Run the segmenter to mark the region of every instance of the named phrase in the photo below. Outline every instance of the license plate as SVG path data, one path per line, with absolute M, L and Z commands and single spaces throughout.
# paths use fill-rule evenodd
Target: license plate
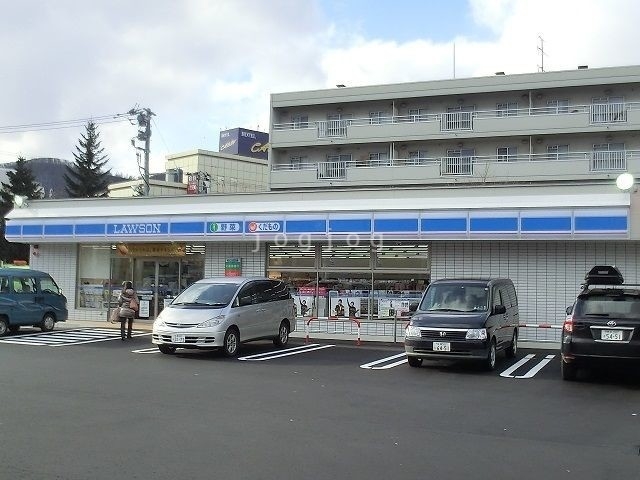
M 185 341 L 185 335 L 183 334 L 173 334 L 171 337 L 172 344 L 173 343 L 184 343 Z
M 622 341 L 623 339 L 623 332 L 620 330 L 602 330 L 601 333 L 601 340 L 618 341 Z
M 451 350 L 450 343 L 448 342 L 433 342 L 433 351 L 449 352 Z

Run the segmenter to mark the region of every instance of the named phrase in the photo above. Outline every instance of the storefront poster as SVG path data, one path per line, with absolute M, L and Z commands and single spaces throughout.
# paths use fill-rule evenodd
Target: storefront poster
M 139 308 L 138 317 L 141 318 L 149 318 L 150 314 L 150 300 L 144 299 L 140 299 L 139 304 Z
M 225 277 L 237 277 L 242 275 L 242 265 L 241 258 L 227 258 L 225 261 Z
M 294 295 L 294 303 L 296 311 L 296 316 L 307 317 L 311 317 L 313 314 L 315 303 L 315 297 L 306 295 Z
M 330 309 L 329 316 L 334 317 L 339 317 L 350 318 L 348 317 L 359 318 L 362 314 L 362 302 L 368 302 L 368 297 L 354 296 L 350 296 L 344 295 L 338 292 L 330 292 Z

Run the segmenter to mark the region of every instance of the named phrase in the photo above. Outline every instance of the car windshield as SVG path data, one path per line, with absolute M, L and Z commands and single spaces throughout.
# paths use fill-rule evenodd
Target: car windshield
M 640 297 L 634 295 L 616 294 L 618 295 L 596 294 L 580 298 L 576 304 L 575 313 L 578 316 L 606 317 L 625 318 L 633 318 L 640 319 Z
M 463 284 L 434 284 L 429 287 L 420 305 L 419 309 L 425 311 L 462 312 L 473 312 L 486 311 L 488 308 L 488 290 L 485 285 Z
M 195 283 L 189 287 L 183 292 L 175 298 L 171 305 L 202 305 L 219 307 L 223 307 L 229 304 L 232 300 L 234 295 L 238 288 L 238 285 L 233 283 Z

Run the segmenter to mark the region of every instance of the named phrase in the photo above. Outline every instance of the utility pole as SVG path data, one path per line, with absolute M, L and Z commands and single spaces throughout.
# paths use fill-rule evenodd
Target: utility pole
M 139 128 L 137 136 L 131 139 L 131 143 L 133 147 L 144 152 L 144 164 L 141 168 L 138 162 L 139 169 L 141 169 L 144 186 L 144 196 L 149 196 L 150 191 L 149 174 L 150 138 L 151 140 L 151 117 L 155 115 L 149 108 L 137 108 L 137 107 L 127 112 L 130 115 L 136 115 L 138 127 Z M 137 146 L 136 141 L 144 141 L 144 148 Z

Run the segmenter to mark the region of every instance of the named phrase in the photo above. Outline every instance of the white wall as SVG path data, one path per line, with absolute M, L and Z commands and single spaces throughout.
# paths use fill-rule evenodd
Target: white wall
M 462 277 L 507 277 L 512 279 L 516 287 L 520 308 L 520 323 L 548 324 L 561 325 L 564 320 L 566 307 L 573 303 L 588 270 L 596 265 L 617 265 L 624 277 L 626 283 L 640 283 L 640 242 L 586 241 L 442 241 L 433 243 L 431 249 L 431 279 Z M 520 338 L 557 341 L 560 337 L 560 329 L 522 329 Z
M 256 244 L 252 242 L 240 243 L 242 242 L 216 242 L 216 243 L 206 243 L 205 262 L 205 277 L 219 277 L 225 275 L 225 260 L 228 258 L 240 258 L 242 263 L 242 276 L 264 276 L 266 273 L 266 251 L 264 243 Z

